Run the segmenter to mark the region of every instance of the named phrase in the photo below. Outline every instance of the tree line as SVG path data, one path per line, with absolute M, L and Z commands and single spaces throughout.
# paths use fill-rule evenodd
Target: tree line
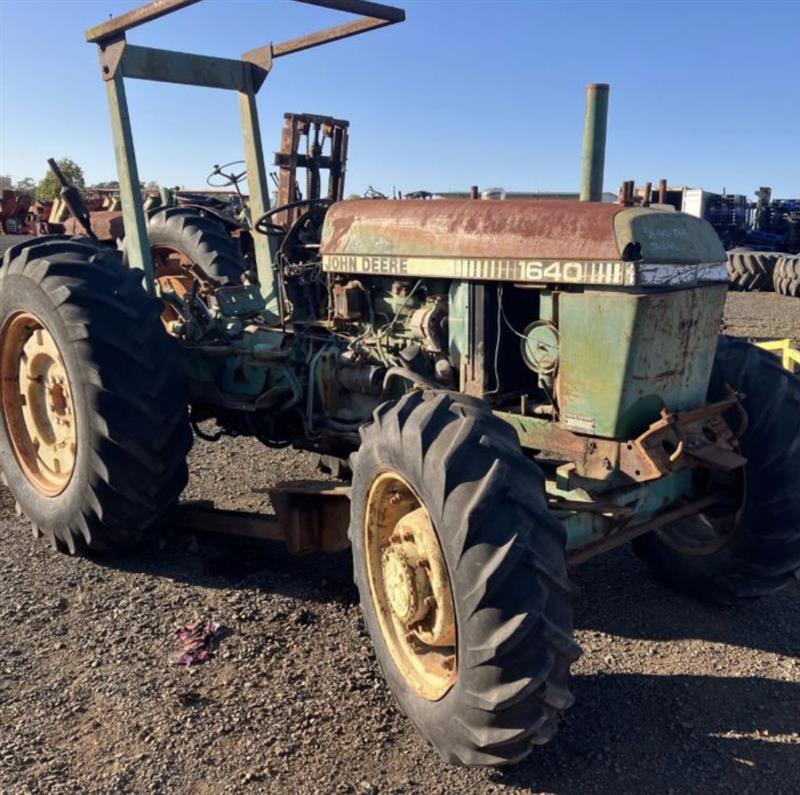
M 8 176 L 0 175 L 0 190 L 11 189 L 17 192 L 31 197 L 41 202 L 51 202 L 60 194 L 61 186 L 52 171 L 48 168 L 46 174 L 38 183 L 30 177 L 26 177 L 15 182 Z M 119 183 L 115 181 L 100 182 L 87 186 L 81 166 L 69 158 L 62 158 L 56 161 L 67 180 L 76 186 L 82 194 L 96 190 L 108 189 L 113 190 L 119 190 Z M 150 192 L 159 190 L 159 184 L 153 181 L 141 184 L 142 189 Z

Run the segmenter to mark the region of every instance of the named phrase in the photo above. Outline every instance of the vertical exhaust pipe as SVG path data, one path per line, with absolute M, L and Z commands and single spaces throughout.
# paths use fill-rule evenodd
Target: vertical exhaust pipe
M 607 122 L 609 90 L 609 84 L 588 84 L 586 92 L 586 99 L 582 159 L 582 175 L 580 197 L 581 201 L 602 201 Z
M 623 182 L 622 195 L 622 203 L 626 206 L 632 206 L 634 202 L 635 184 L 634 180 L 627 180 Z

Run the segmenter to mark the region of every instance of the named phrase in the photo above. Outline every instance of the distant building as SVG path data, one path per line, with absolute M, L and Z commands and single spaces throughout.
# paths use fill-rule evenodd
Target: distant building
M 579 192 L 535 192 L 503 191 L 505 200 L 563 200 L 574 201 L 579 200 Z M 437 191 L 433 193 L 434 198 L 451 199 L 462 199 L 469 198 L 471 194 L 467 191 L 459 192 L 445 192 Z M 609 192 L 602 193 L 602 201 L 608 203 L 615 203 L 617 200 L 617 195 Z M 499 189 L 491 188 L 482 192 L 485 193 L 489 192 L 496 193 Z

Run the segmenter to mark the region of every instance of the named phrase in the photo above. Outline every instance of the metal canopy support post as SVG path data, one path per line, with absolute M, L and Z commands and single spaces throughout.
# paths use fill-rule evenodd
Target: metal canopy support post
M 252 81 L 252 70 L 258 68 L 246 63 L 246 87 L 238 95 L 244 145 L 245 162 L 248 176 L 250 215 L 254 222 L 264 214 L 270 207 L 266 169 L 263 153 L 255 90 Z M 269 322 L 279 321 L 279 286 L 273 270 L 277 239 L 274 235 L 253 234 L 257 271 L 266 310 L 271 316 Z
M 120 188 L 120 197 L 122 208 L 125 233 L 126 249 L 131 266 L 140 268 L 144 273 L 146 288 L 151 295 L 155 295 L 154 275 L 141 195 L 140 184 L 134 149 L 123 75 L 119 70 L 106 84 L 110 113 L 112 134 Z
M 200 0 L 154 0 L 146 5 L 112 18 L 86 31 L 87 41 L 98 44 L 103 78 L 107 85 L 113 136 L 119 179 L 127 248 L 131 263 L 144 271 L 148 291 L 155 293 L 154 277 L 124 86 L 124 77 L 235 90 L 238 94 L 249 187 L 251 219 L 257 220 L 270 208 L 268 185 L 256 105 L 256 95 L 271 67 L 274 57 L 286 55 L 373 29 L 403 21 L 406 17 L 403 10 L 364 0 L 299 0 L 304 3 L 361 15 L 360 19 L 276 45 L 271 44 L 244 54 L 241 61 L 130 45 L 125 40 L 125 31 L 195 3 Z M 270 323 L 280 319 L 279 288 L 273 266 L 277 243 L 275 236 L 254 234 L 256 265 Z

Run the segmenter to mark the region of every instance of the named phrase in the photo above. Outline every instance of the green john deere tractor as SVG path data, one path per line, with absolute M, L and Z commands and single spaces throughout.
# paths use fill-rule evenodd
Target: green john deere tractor
M 568 567 L 629 541 L 660 579 L 681 592 L 727 604 L 774 592 L 796 579 L 800 568 L 800 382 L 767 354 L 741 340 L 718 336 L 727 289 L 726 254 L 708 223 L 680 213 L 591 202 L 342 200 L 347 123 L 327 117 L 288 117 L 280 153 L 279 203 L 271 209 L 254 97 L 277 57 L 404 19 L 403 11 L 356 0 L 317 0 L 317 5 L 363 14 L 354 22 L 226 60 L 129 45 L 126 30 L 184 4 L 153 3 L 91 29 L 109 98 L 123 209 L 123 251 L 101 233 L 114 219 L 88 215 L 69 185 L 63 192 L 84 235 L 32 239 L 8 250 L 0 268 L 0 467 L 35 534 L 70 552 L 121 550 L 148 538 L 174 512 L 186 482 L 192 431 L 253 435 L 269 447 L 290 445 L 308 451 L 339 476 L 340 483 L 288 488 L 272 496 L 287 545 L 296 552 L 351 547 L 365 621 L 386 679 L 403 712 L 447 760 L 472 766 L 515 763 L 555 734 L 560 713 L 570 706 L 569 671 L 576 657 Z M 124 90 L 124 77 L 228 88 L 239 96 L 248 183 L 247 218 L 241 222 L 201 204 L 143 211 Z M 603 86 L 592 86 L 587 116 L 585 198 L 596 199 L 601 187 L 605 122 Z M 264 537 L 280 535 L 265 518 Z M 302 193 L 297 169 L 307 172 Z

